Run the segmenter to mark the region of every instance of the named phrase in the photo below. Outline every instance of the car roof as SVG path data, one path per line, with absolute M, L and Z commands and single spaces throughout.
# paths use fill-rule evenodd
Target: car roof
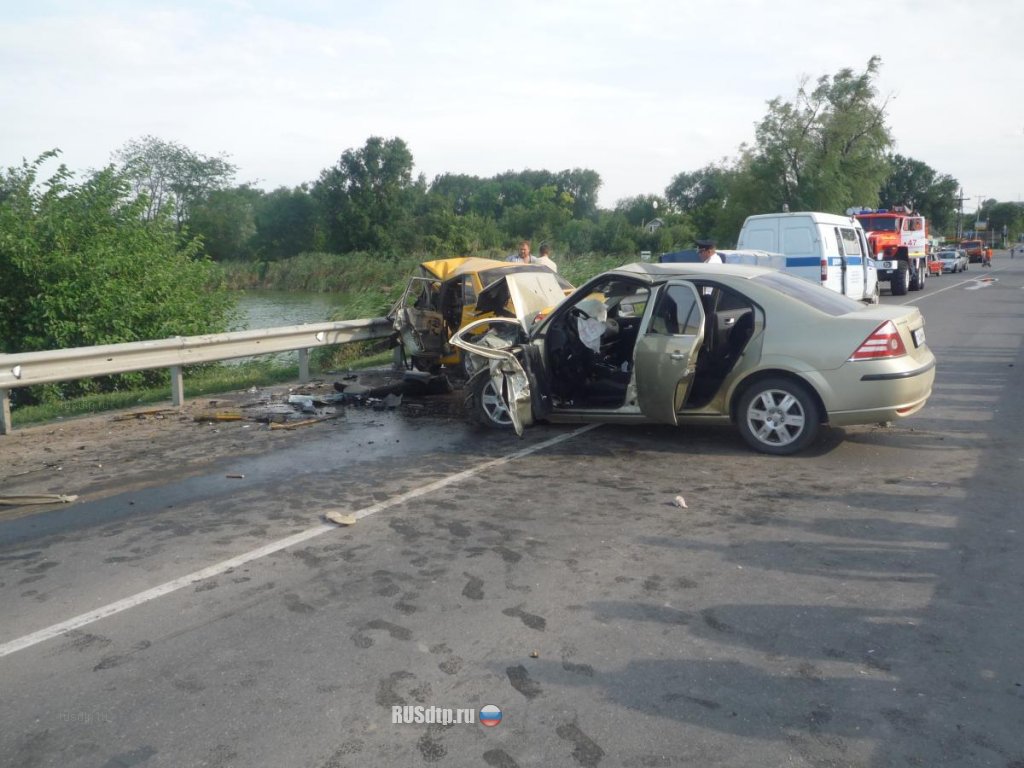
M 479 272 L 500 267 L 511 266 L 508 262 L 476 257 L 460 257 L 456 258 L 440 259 L 420 263 L 421 268 L 428 271 L 439 279 L 446 280 L 451 277 L 468 273 Z
M 636 262 L 616 268 L 613 272 L 630 274 L 645 277 L 653 281 L 658 282 L 677 277 L 697 278 L 718 276 L 750 279 L 778 271 L 770 268 L 748 265 L 705 263 L 656 263 Z

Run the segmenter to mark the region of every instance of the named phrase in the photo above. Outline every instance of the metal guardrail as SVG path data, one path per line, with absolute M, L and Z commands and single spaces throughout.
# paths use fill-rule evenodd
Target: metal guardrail
M 392 322 L 381 318 L 286 326 L 226 333 L 107 345 L 13 354 L 0 354 L 0 435 L 11 432 L 9 391 L 14 388 L 136 371 L 164 368 L 171 370 L 171 402 L 177 407 L 183 404 L 183 366 L 295 350 L 299 350 L 299 377 L 302 382 L 309 379 L 308 352 L 310 348 L 389 337 L 393 332 Z

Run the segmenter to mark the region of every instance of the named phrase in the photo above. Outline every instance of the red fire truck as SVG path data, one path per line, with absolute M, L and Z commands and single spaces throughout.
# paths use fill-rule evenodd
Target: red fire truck
M 876 261 L 879 282 L 888 282 L 892 295 L 904 295 L 910 290 L 922 290 L 928 274 L 927 259 L 927 225 L 924 217 L 903 206 L 894 206 L 888 209 L 851 209 L 850 213 L 858 219 L 866 233 L 871 254 Z

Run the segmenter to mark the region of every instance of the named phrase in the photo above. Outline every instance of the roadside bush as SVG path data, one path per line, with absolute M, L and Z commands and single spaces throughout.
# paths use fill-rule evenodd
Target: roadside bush
M 198 240 L 182 241 L 168 212 L 144 221 L 145 198 L 133 198 L 128 183 L 110 167 L 77 184 L 63 165 L 42 185 L 35 183 L 41 165 L 57 153 L 50 151 L 31 163 L 8 169 L 0 179 L 0 352 L 9 353 L 98 345 L 225 331 L 232 317 L 233 302 L 224 289 L 221 271 L 204 257 Z M 15 391 L 19 403 L 58 399 L 87 392 L 111 391 L 161 378 L 164 373 L 132 374 Z

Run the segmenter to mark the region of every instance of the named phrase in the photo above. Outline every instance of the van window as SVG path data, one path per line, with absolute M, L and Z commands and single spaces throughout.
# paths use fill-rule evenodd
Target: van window
M 843 255 L 862 255 L 860 241 L 855 230 L 850 228 L 840 228 L 841 243 Z
M 793 255 L 814 254 L 810 230 L 807 226 L 797 228 L 788 228 L 783 231 L 783 241 L 782 252 L 788 255 Z

